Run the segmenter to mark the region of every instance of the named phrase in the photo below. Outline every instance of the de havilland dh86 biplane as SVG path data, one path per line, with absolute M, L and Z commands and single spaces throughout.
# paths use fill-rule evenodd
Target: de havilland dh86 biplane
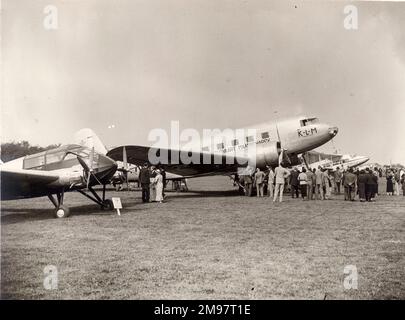
M 105 198 L 105 189 L 110 180 L 117 170 L 117 166 L 116 162 L 92 146 L 76 144 L 68 144 L 57 148 L 19 158 L 6 163 L 2 163 L 0 167 L 1 175 L 1 200 L 10 200 L 48 196 L 55 207 L 55 217 L 62 218 L 69 216 L 70 212 L 69 208 L 64 205 L 64 192 L 77 191 L 93 201 L 105 209 L 112 209 L 112 201 Z M 94 189 L 97 184 L 103 186 L 101 198 Z

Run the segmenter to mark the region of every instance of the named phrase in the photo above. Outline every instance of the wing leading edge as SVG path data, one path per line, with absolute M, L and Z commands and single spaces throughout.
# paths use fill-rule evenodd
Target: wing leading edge
M 239 167 L 246 166 L 248 162 L 247 158 L 239 156 L 201 152 L 197 152 L 193 151 L 191 157 L 191 152 L 179 150 L 156 148 L 141 146 L 122 146 L 112 149 L 106 155 L 117 161 L 123 161 L 125 147 L 128 164 L 142 165 L 146 162 L 153 164 L 158 164 L 151 161 L 149 155 L 166 155 L 165 160 L 160 162 L 159 165 L 165 169 L 166 171 L 186 177 L 224 173 L 236 173 Z

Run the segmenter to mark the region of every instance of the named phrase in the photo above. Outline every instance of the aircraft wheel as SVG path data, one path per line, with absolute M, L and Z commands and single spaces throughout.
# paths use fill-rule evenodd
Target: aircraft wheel
M 60 205 L 55 211 L 55 217 L 58 218 L 67 218 L 70 214 L 70 209 L 67 207 L 63 205 Z
M 107 199 L 105 200 L 104 200 L 102 208 L 104 210 L 113 210 L 114 206 L 113 207 L 113 203 L 111 199 Z

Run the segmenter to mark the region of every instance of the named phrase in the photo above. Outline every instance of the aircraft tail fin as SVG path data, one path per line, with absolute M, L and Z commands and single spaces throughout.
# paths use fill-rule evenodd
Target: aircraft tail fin
M 94 148 L 94 150 L 98 153 L 100 153 L 105 155 L 108 151 L 97 135 L 96 135 L 94 131 L 88 128 L 84 128 L 75 133 L 74 139 L 76 143 L 89 148 L 90 149 Z

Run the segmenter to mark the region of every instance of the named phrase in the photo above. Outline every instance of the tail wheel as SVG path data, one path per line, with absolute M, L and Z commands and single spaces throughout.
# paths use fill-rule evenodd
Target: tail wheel
M 63 205 L 60 205 L 59 207 L 55 209 L 55 217 L 58 218 L 65 218 L 69 217 L 70 213 L 70 209 L 67 207 Z
M 103 204 L 102 209 L 105 210 L 113 210 L 114 208 L 113 203 L 111 199 L 107 199 L 103 201 Z

